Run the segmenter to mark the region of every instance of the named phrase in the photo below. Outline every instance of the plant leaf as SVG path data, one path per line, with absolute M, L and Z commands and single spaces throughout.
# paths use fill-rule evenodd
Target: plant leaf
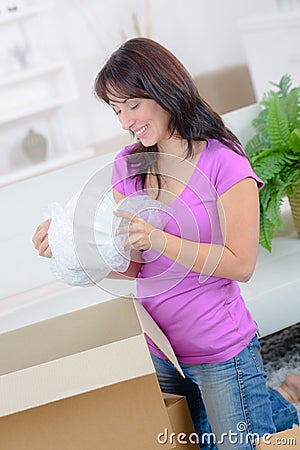
M 260 217 L 260 232 L 259 243 L 270 252 L 272 251 L 272 239 L 275 227 L 264 215 L 262 211 L 261 210 Z
M 260 105 L 264 107 L 267 111 L 270 105 L 273 101 L 273 97 L 277 94 L 275 92 L 271 90 L 272 91 L 265 92 L 263 95 L 262 100 L 261 98 Z
M 278 149 L 285 150 L 288 146 L 288 142 L 290 134 L 289 123 L 283 107 L 283 105 L 278 96 L 279 95 L 275 95 L 274 100 L 270 106 L 269 110 L 269 114 L 267 120 L 267 129 L 270 140 L 273 147 Z
M 300 151 L 300 128 L 298 128 L 293 130 L 289 138 L 289 145 L 291 149 L 294 153 L 299 153 Z
M 272 201 L 270 202 L 269 203 L 268 207 L 265 212 L 265 218 L 269 221 L 275 226 L 277 226 L 281 228 L 283 227 L 283 222 L 282 222 L 280 206 L 281 202 L 282 195 L 281 194 L 281 190 L 279 190 L 275 196 L 274 194 Z
M 245 147 L 245 150 L 248 157 L 253 157 L 257 154 L 258 154 L 264 149 L 269 147 L 269 142 L 264 140 L 262 136 L 258 134 L 257 133 L 254 137 L 249 140 Z
M 300 86 L 293 88 L 290 74 L 284 74 L 278 84 L 270 83 L 278 89 L 265 93 L 261 101 L 262 109 L 252 123 L 256 133 L 249 141 L 245 147 L 248 158 L 255 172 L 265 183 L 264 188 L 259 192 L 260 212 L 260 244 L 271 253 L 273 235 L 276 226 L 283 227 L 280 206 L 284 195 L 292 193 L 295 186 L 300 187 Z
M 285 97 L 288 95 L 288 92 L 291 87 L 292 83 L 290 74 L 284 74 L 281 78 L 279 82 L 279 84 L 277 84 L 271 81 L 270 83 L 278 88 L 280 96 Z
M 282 99 L 286 114 L 288 119 L 289 125 L 291 131 L 295 128 L 299 127 L 300 102 L 300 87 L 296 87 L 290 91 L 286 98 Z
M 268 114 L 268 109 L 266 108 L 261 110 L 257 117 L 252 120 L 252 124 L 257 131 L 257 132 L 262 133 L 266 133 L 266 125 Z
M 280 173 L 282 169 L 286 164 L 287 157 L 286 157 L 285 153 L 278 151 L 274 151 L 272 149 L 259 154 L 254 158 L 252 160 L 252 167 L 255 173 L 265 182 L 271 179 Z

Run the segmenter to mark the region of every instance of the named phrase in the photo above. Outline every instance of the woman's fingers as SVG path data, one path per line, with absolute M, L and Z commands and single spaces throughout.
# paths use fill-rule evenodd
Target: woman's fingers
M 36 250 L 37 250 L 40 256 L 44 256 L 50 258 L 52 255 L 51 250 L 49 246 L 48 239 L 48 232 L 51 220 L 49 219 L 40 224 L 36 230 L 32 238 L 32 241 Z
M 138 233 L 134 234 L 130 234 L 127 240 L 125 241 L 124 246 L 124 250 L 126 251 L 134 249 L 139 250 L 144 250 L 143 241 L 142 243 L 141 235 Z
M 134 217 L 138 217 L 134 215 L 136 214 L 131 213 L 127 211 L 121 210 L 117 210 L 113 213 L 118 217 L 120 217 L 127 220 L 129 223 Z
M 117 235 L 129 233 L 134 231 L 135 230 L 135 226 L 132 224 L 129 225 L 120 227 L 116 230 L 116 233 Z
M 51 257 L 52 255 L 50 247 L 49 248 L 48 236 L 46 236 L 39 246 L 38 251 L 40 256 Z
M 150 239 L 151 234 L 157 229 L 140 217 L 127 211 L 118 210 L 115 211 L 115 215 L 122 218 L 124 222 L 129 225 L 123 225 L 119 227 L 116 231 L 116 235 L 128 234 L 128 238 L 125 242 L 124 246 L 124 250 L 126 251 L 134 248 L 138 250 L 146 250 L 151 248 L 152 246 Z
M 52 252 L 50 247 L 49 244 L 45 251 L 43 255 L 42 256 L 49 258 L 53 257 L 52 256 Z
M 35 248 L 38 248 L 40 244 L 44 239 L 48 232 L 48 231 L 50 224 L 50 220 L 45 220 L 47 221 L 42 222 L 37 228 L 32 238 L 32 242 L 34 243 Z

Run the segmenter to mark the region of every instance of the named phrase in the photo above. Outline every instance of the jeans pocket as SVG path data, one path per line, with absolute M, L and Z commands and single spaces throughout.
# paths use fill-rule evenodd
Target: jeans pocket
M 257 372 L 261 373 L 264 372 L 263 362 L 260 351 L 261 347 L 260 343 L 256 335 L 255 335 L 248 345 L 249 351 L 252 358 L 255 364 L 257 371 Z

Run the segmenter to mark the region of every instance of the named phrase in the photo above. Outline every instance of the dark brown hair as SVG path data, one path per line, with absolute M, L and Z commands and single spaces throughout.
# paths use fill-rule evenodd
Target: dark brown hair
M 147 38 L 134 38 L 125 42 L 114 52 L 96 77 L 95 84 L 95 95 L 109 104 L 109 95 L 122 98 L 151 98 L 170 114 L 169 129 L 171 136 L 175 133 L 187 141 L 187 147 L 186 158 L 190 158 L 193 154 L 193 141 L 205 141 L 210 138 L 216 139 L 237 153 L 245 155 L 238 138 L 225 126 L 221 118 L 201 97 L 189 73 L 178 59 L 168 50 L 157 42 Z M 145 147 L 140 141 L 131 151 L 132 157 L 129 162 L 140 167 L 135 176 L 141 176 L 143 189 L 145 187 L 147 172 L 154 173 L 158 179 L 158 186 L 160 187 L 160 177 L 156 170 L 157 153 L 158 149 L 156 144 L 150 147 Z

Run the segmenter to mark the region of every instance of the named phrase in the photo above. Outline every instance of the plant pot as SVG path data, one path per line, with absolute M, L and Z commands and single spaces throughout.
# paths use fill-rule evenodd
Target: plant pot
M 295 196 L 288 196 L 289 201 L 291 208 L 292 215 L 295 227 L 299 238 L 300 238 L 300 189 L 295 189 Z

